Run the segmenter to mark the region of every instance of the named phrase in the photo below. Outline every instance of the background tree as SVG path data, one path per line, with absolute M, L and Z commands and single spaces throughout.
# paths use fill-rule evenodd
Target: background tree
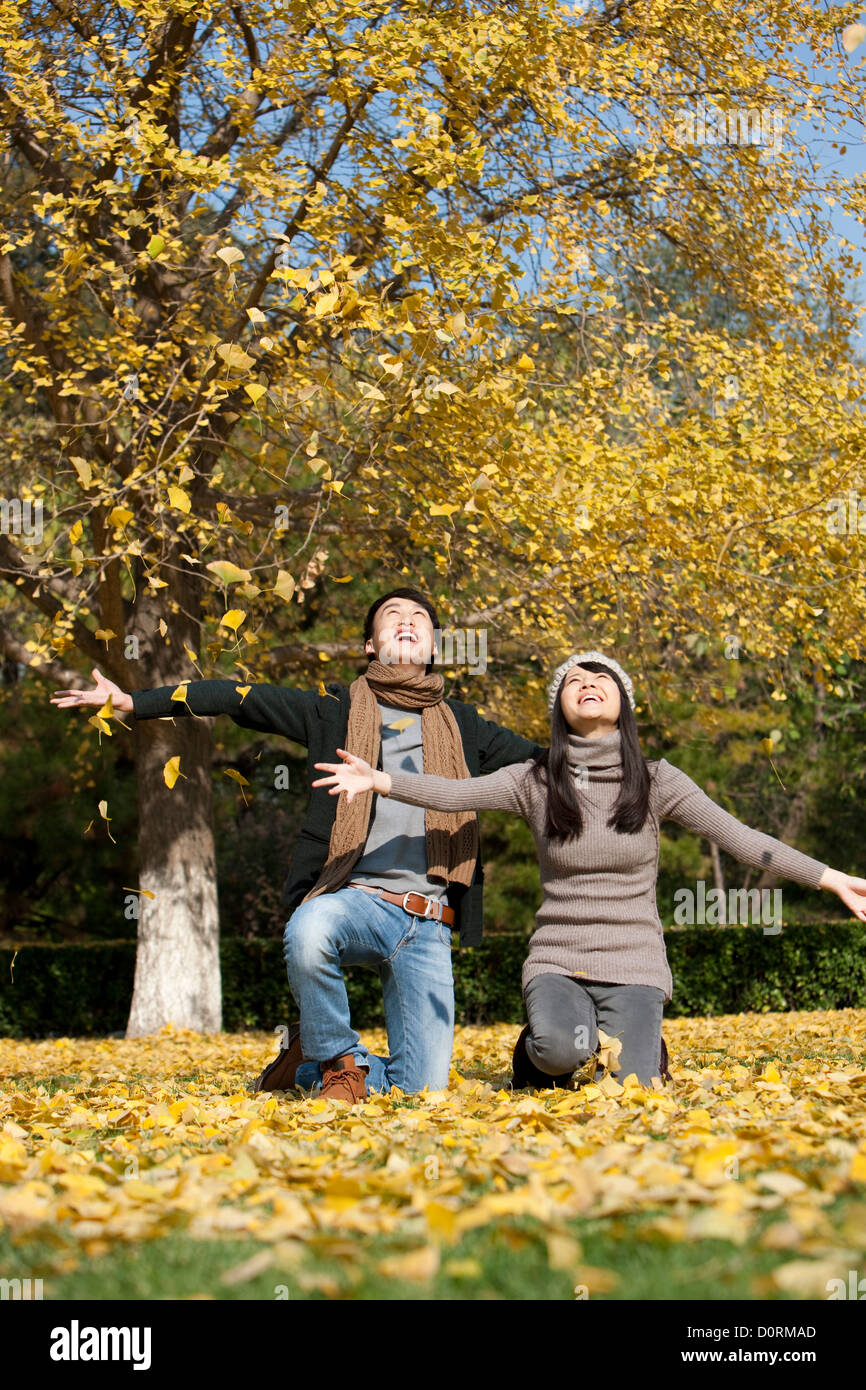
M 548 659 L 579 640 L 626 644 L 645 679 L 649 653 L 686 632 L 743 629 L 758 660 L 798 643 L 811 663 L 855 655 L 865 596 L 851 538 L 829 535 L 822 507 L 850 481 L 861 456 L 862 367 L 852 359 L 851 251 L 829 244 L 826 207 L 807 154 L 790 136 L 771 151 L 738 138 L 710 147 L 679 116 L 701 102 L 733 114 L 779 110 L 789 123 L 815 110 L 815 62 L 827 65 L 823 112 L 829 122 L 859 113 L 837 38 L 840 15 L 806 3 L 735 6 L 614 3 L 576 13 L 539 0 L 503 4 L 343 3 L 324 11 L 297 3 L 146 0 L 136 5 L 0 0 L 0 110 L 4 147 L 0 282 L 4 489 L 13 509 L 0 537 L 0 571 L 15 607 L 7 641 L 29 652 L 30 665 L 79 656 L 126 688 L 178 683 L 202 673 L 307 681 L 325 665 L 303 631 L 303 596 L 371 571 L 416 575 L 425 553 L 445 622 L 488 628 L 502 663 L 524 654 L 514 686 L 492 665 L 481 688 L 500 718 L 518 721 L 537 706 Z M 209 721 L 135 725 L 142 908 L 131 1036 L 173 1021 L 206 1030 L 220 1026 Z M 646 277 L 658 246 L 672 247 L 688 277 L 689 299 L 655 298 L 651 319 L 619 290 L 625 266 Z M 540 372 L 542 336 L 566 321 L 579 331 L 582 353 L 565 384 Z M 723 284 L 737 322 L 713 329 L 701 316 Z M 862 192 L 836 179 L 831 193 L 862 216 Z M 26 534 L 25 503 L 43 503 L 44 531 Z M 715 407 L 733 368 L 740 384 L 729 410 Z M 663 700 L 679 674 L 663 665 L 654 692 Z M 183 776 L 170 789 L 164 768 L 179 755 Z M 686 376 L 701 386 L 686 402 L 678 393 Z M 825 302 L 827 322 L 816 325 L 809 305 Z

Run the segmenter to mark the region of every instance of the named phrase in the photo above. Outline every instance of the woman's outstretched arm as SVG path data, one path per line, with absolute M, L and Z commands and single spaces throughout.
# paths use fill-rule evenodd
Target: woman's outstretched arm
M 767 834 L 748 827 L 717 804 L 686 774 L 666 761 L 660 760 L 656 777 L 659 800 L 659 820 L 671 820 L 706 837 L 741 862 L 763 870 L 768 870 L 812 888 L 825 888 L 836 893 L 854 915 L 866 922 L 866 880 L 842 873 Z
M 311 783 L 314 787 L 329 786 L 331 796 L 346 791 L 349 802 L 359 792 L 371 791 L 406 803 L 444 811 L 496 809 L 509 811 L 527 817 L 529 808 L 525 783 L 528 770 L 534 765 L 534 759 L 506 766 L 492 773 L 477 777 L 451 778 L 430 774 L 399 772 L 393 774 L 373 769 L 363 760 L 341 749 L 336 750 L 344 761 L 338 764 L 316 763 L 314 767 L 332 774 Z

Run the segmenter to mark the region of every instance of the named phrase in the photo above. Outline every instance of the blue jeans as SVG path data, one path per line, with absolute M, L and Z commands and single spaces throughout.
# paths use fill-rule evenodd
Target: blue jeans
M 284 953 L 289 985 L 300 1012 L 300 1046 L 306 1059 L 297 1069 L 296 1084 L 305 1089 L 318 1089 L 321 1083 L 321 1062 L 352 1052 L 358 1064 L 368 1067 L 367 1091 L 389 1091 L 392 1085 L 406 1092 L 447 1087 L 454 1030 L 454 1001 L 450 927 L 431 919 L 410 915 L 400 906 L 359 888 L 345 887 L 303 902 L 288 921 L 284 935 Z M 374 970 L 382 980 L 389 1058 L 370 1053 L 352 1026 L 342 967 L 354 965 Z

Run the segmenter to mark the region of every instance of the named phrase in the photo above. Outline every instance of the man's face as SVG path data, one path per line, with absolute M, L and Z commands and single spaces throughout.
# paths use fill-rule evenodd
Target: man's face
M 428 611 L 409 598 L 395 598 L 389 600 L 378 609 L 374 617 L 372 635 L 365 644 L 365 652 L 372 654 L 385 664 L 413 664 L 425 667 L 438 652 L 434 639 L 434 629 Z

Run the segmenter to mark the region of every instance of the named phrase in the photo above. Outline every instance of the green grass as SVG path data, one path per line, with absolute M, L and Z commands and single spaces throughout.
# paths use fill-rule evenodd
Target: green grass
M 385 1277 L 375 1268 L 380 1260 L 412 1248 L 396 1237 L 323 1237 L 319 1250 L 312 1246 L 284 1265 L 278 1263 L 241 1284 L 223 1285 L 221 1275 L 268 1247 L 250 1240 L 195 1241 L 180 1231 L 81 1261 L 75 1269 L 57 1270 L 63 1240 L 13 1243 L 7 1232 L 0 1232 L 0 1270 L 5 1278 L 42 1277 L 45 1300 L 137 1300 L 209 1297 L 219 1300 L 274 1300 L 280 1287 L 288 1299 L 427 1300 L 575 1300 L 576 1271 L 550 1269 L 544 1228 L 532 1218 L 516 1218 L 466 1233 L 454 1246 L 443 1246 L 442 1265 L 434 1279 L 423 1284 Z M 582 1244 L 582 1264 L 614 1271 L 621 1280 L 614 1291 L 590 1294 L 590 1301 L 762 1300 L 787 1301 L 789 1296 L 767 1282 L 772 1269 L 796 1257 L 796 1252 L 767 1251 L 758 1244 L 759 1234 L 784 1213 L 767 1213 L 743 1247 L 717 1239 L 673 1243 L 644 1228 L 658 1211 L 625 1217 L 571 1221 L 565 1229 Z M 446 1271 L 449 1261 L 477 1260 L 482 1273 L 468 1277 Z M 843 1220 L 852 1200 L 843 1198 L 825 1209 L 834 1223 Z

